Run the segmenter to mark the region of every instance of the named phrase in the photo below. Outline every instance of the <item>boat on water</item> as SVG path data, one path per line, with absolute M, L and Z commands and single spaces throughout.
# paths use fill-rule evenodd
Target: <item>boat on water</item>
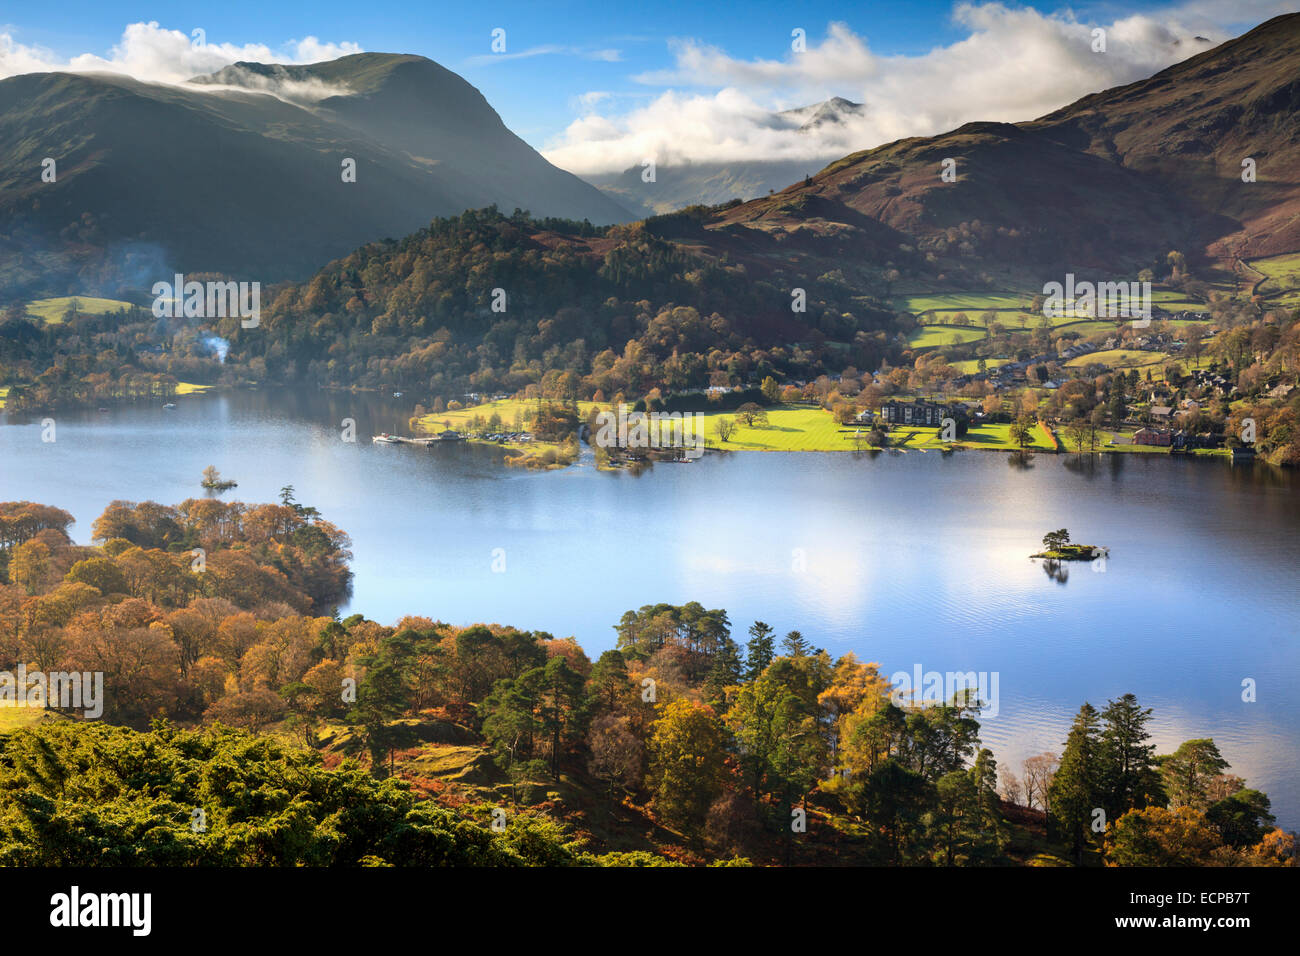
M 399 443 L 397 438 L 386 433 L 381 434 L 373 437 L 372 440 L 375 443 Z
M 178 406 L 174 403 L 168 403 L 161 406 L 165 409 L 174 409 Z
M 398 398 L 402 397 L 403 393 L 399 391 L 393 393 L 393 397 Z

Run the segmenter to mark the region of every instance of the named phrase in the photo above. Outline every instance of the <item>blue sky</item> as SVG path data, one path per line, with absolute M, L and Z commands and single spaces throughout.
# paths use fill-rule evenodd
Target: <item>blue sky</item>
M 113 0 L 64 0 L 57 5 L 10 5 L 0 16 L 0 67 L 5 45 L 33 48 L 56 61 L 91 53 L 110 60 L 127 24 L 156 20 L 161 28 L 185 34 L 202 27 L 209 44 L 260 45 L 289 52 L 288 42 L 311 36 L 326 44 L 354 44 L 363 50 L 419 53 L 455 70 L 480 89 L 512 129 L 532 144 L 579 165 L 602 150 L 586 151 L 585 141 L 626 139 L 626 146 L 602 151 L 608 162 L 621 162 L 652 141 L 699 140 L 699 128 L 726 123 L 756 106 L 785 108 L 836 94 L 858 100 L 882 97 L 899 115 L 859 134 L 864 140 L 911 132 L 906 113 L 921 115 L 920 125 L 940 125 L 970 116 L 1023 119 L 1110 82 L 1128 82 L 1195 50 L 1172 50 L 1162 29 L 1174 36 L 1214 30 L 1218 41 L 1263 20 L 1282 4 L 1253 0 L 1235 2 L 1032 4 L 978 4 L 976 16 L 954 16 L 956 4 L 939 0 L 885 3 L 786 2 L 755 0 L 739 4 L 592 2 L 516 2 L 460 3 L 329 0 L 301 3 L 231 0 L 227 2 L 171 2 L 156 7 Z M 1008 99 L 994 91 L 1022 83 L 1024 75 L 1068 73 L 1025 57 L 1054 55 L 1045 30 L 1069 23 L 1112 25 L 1137 16 L 1145 25 L 1132 42 L 1108 58 L 1081 58 L 1076 77 L 1043 76 L 1048 88 L 1039 96 Z M 838 53 L 847 59 L 842 70 L 802 71 L 792 64 L 791 30 L 802 27 L 815 54 L 833 22 L 854 39 Z M 983 34 L 983 62 L 1024 60 L 1020 74 L 991 72 L 982 80 L 962 46 L 975 34 Z M 888 86 L 885 72 L 928 81 L 930 90 L 914 107 L 897 103 L 909 95 L 904 85 Z M 672 130 L 663 117 L 695 107 L 696 130 Z M 491 30 L 506 29 L 506 57 L 491 55 Z M 952 103 L 941 103 L 940 88 L 951 67 Z M 666 95 L 696 99 L 659 101 L 657 112 L 628 119 Z M 683 49 L 697 51 L 708 64 L 683 62 Z M 723 105 L 713 101 L 723 89 L 735 94 Z M 657 122 L 658 140 L 646 129 Z

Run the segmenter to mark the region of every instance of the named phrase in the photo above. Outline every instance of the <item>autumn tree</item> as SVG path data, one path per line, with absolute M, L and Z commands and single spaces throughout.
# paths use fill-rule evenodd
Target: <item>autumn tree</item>
M 751 402 L 746 402 L 738 407 L 736 411 L 736 418 L 748 426 L 751 427 L 758 423 L 762 424 L 767 422 L 767 414 L 758 404 Z
M 12 583 L 24 588 L 29 595 L 34 595 L 45 582 L 51 567 L 51 553 L 49 547 L 41 540 L 29 540 L 14 548 L 9 560 L 9 578 Z
M 1082 453 L 1085 445 L 1089 443 L 1092 432 L 1092 426 L 1086 419 L 1073 419 L 1063 429 L 1067 440 L 1075 445 L 1077 452 Z
M 1213 865 L 1222 846 L 1219 836 L 1200 811 L 1185 806 L 1172 809 L 1157 807 L 1131 810 L 1114 822 L 1105 845 L 1107 864 L 1115 866 L 1202 866 Z
M 632 791 L 640 787 L 644 772 L 645 749 L 641 740 L 633 730 L 629 716 L 613 713 L 607 713 L 592 722 L 587 737 L 588 760 L 587 766 L 592 775 L 606 782 L 612 795 L 615 788 Z
M 1010 425 L 1010 436 L 1017 444 L 1021 451 L 1033 444 L 1033 430 L 1035 423 L 1034 419 L 1026 415 L 1019 418 Z
M 1025 759 L 1022 765 L 1022 780 L 1025 797 L 1025 805 L 1030 808 L 1038 808 L 1048 812 L 1051 785 L 1059 765 L 1059 756 L 1052 753 L 1042 753 Z
M 92 557 L 76 562 L 64 577 L 65 581 L 84 583 L 96 588 L 102 595 L 127 594 L 128 587 L 125 577 L 117 566 L 111 559 L 104 557 Z
M 714 801 L 725 790 L 726 772 L 723 728 L 712 708 L 680 698 L 665 705 L 653 726 L 648 748 L 650 761 L 650 781 L 655 808 L 667 821 L 689 833 L 697 833 Z

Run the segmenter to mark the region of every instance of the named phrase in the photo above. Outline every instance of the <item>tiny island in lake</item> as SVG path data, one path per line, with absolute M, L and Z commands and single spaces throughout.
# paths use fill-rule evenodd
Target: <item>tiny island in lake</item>
M 1042 540 L 1044 551 L 1030 556 L 1033 558 L 1041 558 L 1058 561 L 1064 560 L 1075 561 L 1089 561 L 1102 556 L 1108 556 L 1108 548 L 1070 542 L 1070 535 L 1067 529 L 1062 528 L 1045 535 Z
M 215 466 L 210 465 L 205 468 L 203 472 L 203 479 L 201 484 L 205 490 L 220 492 L 237 487 L 237 482 L 230 480 L 224 480 Z

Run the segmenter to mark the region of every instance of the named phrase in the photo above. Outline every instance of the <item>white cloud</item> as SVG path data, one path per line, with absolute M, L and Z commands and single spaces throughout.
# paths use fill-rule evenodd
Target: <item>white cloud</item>
M 536 46 L 517 52 L 505 52 L 476 55 L 466 59 L 466 63 L 479 66 L 540 56 L 559 55 L 576 57 L 582 59 L 606 62 L 618 62 L 622 59 L 620 50 L 607 48 L 590 50 L 577 47 L 550 44 Z
M 1072 12 L 1048 13 L 996 3 L 959 3 L 952 10 L 952 21 L 966 32 L 962 39 L 919 55 L 879 55 L 844 23 L 831 23 L 819 43 L 809 34 L 806 53 L 789 52 L 783 59 L 737 59 L 716 47 L 689 40 L 672 43 L 673 68 L 636 75 L 638 84 L 664 88 L 649 104 L 621 110 L 618 97 L 583 104 L 583 112 L 543 152 L 552 163 L 580 174 L 622 170 L 654 157 L 659 163 L 752 161 L 763 159 L 829 159 L 909 136 L 933 135 L 975 120 L 1014 122 L 1037 118 L 1090 93 L 1138 80 L 1233 36 L 1231 26 L 1263 21 L 1282 4 L 1243 0 L 1228 10 L 1195 0 L 1184 7 L 1097 23 L 1077 19 Z M 865 104 L 865 111 L 848 122 L 802 133 L 773 121 L 772 111 L 818 102 L 836 95 Z M 1093 29 L 1106 30 L 1106 52 L 1093 52 Z
M 124 74 L 144 81 L 178 83 L 197 75 L 213 72 L 239 61 L 296 64 L 320 62 L 363 51 L 357 44 L 324 42 L 313 36 L 287 42 L 277 50 L 262 44 L 238 44 L 214 41 L 213 37 L 195 38 L 181 31 L 164 29 L 155 21 L 130 24 L 124 31 L 121 40 L 104 56 L 88 52 L 65 59 L 44 48 L 17 43 L 9 33 L 0 33 L 0 78 L 26 73 L 58 71 L 71 72 L 108 72 Z M 200 45 L 196 39 L 207 40 Z
M 585 112 L 594 109 L 598 103 L 609 100 L 612 95 L 609 91 L 594 90 L 585 92 L 576 97 L 573 101 L 577 108 Z

